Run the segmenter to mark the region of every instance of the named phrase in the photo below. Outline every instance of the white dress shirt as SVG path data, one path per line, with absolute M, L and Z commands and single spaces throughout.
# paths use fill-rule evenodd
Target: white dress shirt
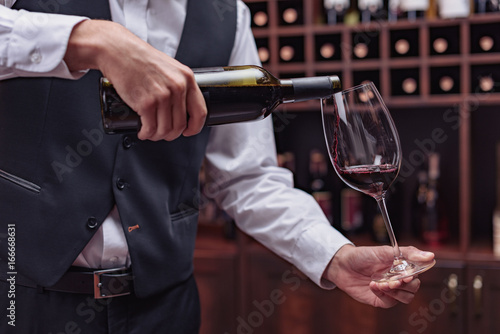
M 275 145 L 271 119 L 261 121 L 212 127 L 206 154 L 206 173 L 213 183 L 210 189 L 210 196 L 235 220 L 238 227 L 293 264 L 323 288 L 333 288 L 333 284 L 320 278 L 337 249 L 350 242 L 331 226 L 314 199 L 309 195 L 293 187 L 292 175 L 288 170 L 277 167 Z M 70 73 L 63 60 L 68 38 L 74 25 L 86 18 L 81 17 L 16 11 L 0 6 L 0 80 L 22 76 L 52 76 L 76 80 L 85 73 Z M 187 0 L 145 0 L 139 1 L 109 0 L 113 20 L 123 25 L 156 48 L 173 57 L 179 44 L 185 17 Z M 84 250 L 75 261 L 75 265 L 94 268 L 108 268 L 131 264 L 118 211 L 115 207 Z M 238 1 L 237 34 L 229 65 L 260 64 L 250 26 L 250 12 L 243 2 Z M 0 0 L 0 4 L 11 6 L 14 0 Z

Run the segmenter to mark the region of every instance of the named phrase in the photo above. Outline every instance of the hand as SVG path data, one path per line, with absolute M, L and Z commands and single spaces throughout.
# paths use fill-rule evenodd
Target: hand
M 371 281 L 371 275 L 375 272 L 383 269 L 392 263 L 393 255 L 392 248 L 388 246 L 370 247 L 357 247 L 350 245 L 345 245 L 336 253 L 325 272 L 324 277 L 334 283 L 339 288 L 348 294 L 356 300 L 376 307 L 387 308 L 394 306 L 399 302 L 407 304 L 413 300 L 414 294 L 418 291 L 420 284 L 420 280 L 415 277 L 410 277 L 388 283 L 376 283 Z M 432 260 L 435 257 L 433 253 L 421 251 L 414 247 L 402 247 L 400 248 L 407 260 L 422 261 Z
M 139 139 L 160 140 L 173 140 L 181 135 L 190 136 L 199 133 L 203 127 L 207 113 L 205 102 L 191 70 L 174 59 L 159 51 L 137 37 L 123 27 L 113 22 L 94 20 L 86 20 L 75 26 L 70 37 L 66 54 L 64 59 L 70 70 L 98 69 L 111 81 L 120 96 L 141 118 L 142 127 L 138 134 Z

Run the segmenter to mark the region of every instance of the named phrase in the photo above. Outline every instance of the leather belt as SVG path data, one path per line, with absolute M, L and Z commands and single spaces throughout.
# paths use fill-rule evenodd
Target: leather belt
M 117 268 L 101 270 L 86 270 L 82 268 L 72 268 L 64 274 L 60 280 L 54 285 L 50 287 L 43 287 L 44 290 L 71 293 L 88 294 L 93 295 L 95 299 L 100 299 L 128 295 L 132 293 L 133 289 L 133 277 L 131 269 L 127 268 Z

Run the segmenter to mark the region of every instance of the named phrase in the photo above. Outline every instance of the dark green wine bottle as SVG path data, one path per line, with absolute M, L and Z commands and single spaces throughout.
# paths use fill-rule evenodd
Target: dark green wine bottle
M 336 76 L 309 77 L 279 80 L 266 70 L 257 66 L 235 66 L 233 67 L 225 67 L 194 69 L 195 78 L 201 90 L 207 106 L 208 113 L 205 125 L 210 126 L 263 119 L 272 113 L 279 104 L 326 98 L 341 90 L 340 79 Z M 141 126 L 140 118 L 119 96 L 107 79 L 101 78 L 100 91 L 102 115 L 105 132 L 109 134 L 129 132 L 137 132 Z

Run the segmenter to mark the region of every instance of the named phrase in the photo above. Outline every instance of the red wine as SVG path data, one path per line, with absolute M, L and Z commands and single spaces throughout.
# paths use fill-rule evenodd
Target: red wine
M 398 174 L 398 167 L 391 164 L 386 164 L 382 165 L 361 165 L 342 168 L 336 166 L 337 173 L 344 181 L 346 183 L 353 188 L 373 197 L 381 196 L 389 187 Z

